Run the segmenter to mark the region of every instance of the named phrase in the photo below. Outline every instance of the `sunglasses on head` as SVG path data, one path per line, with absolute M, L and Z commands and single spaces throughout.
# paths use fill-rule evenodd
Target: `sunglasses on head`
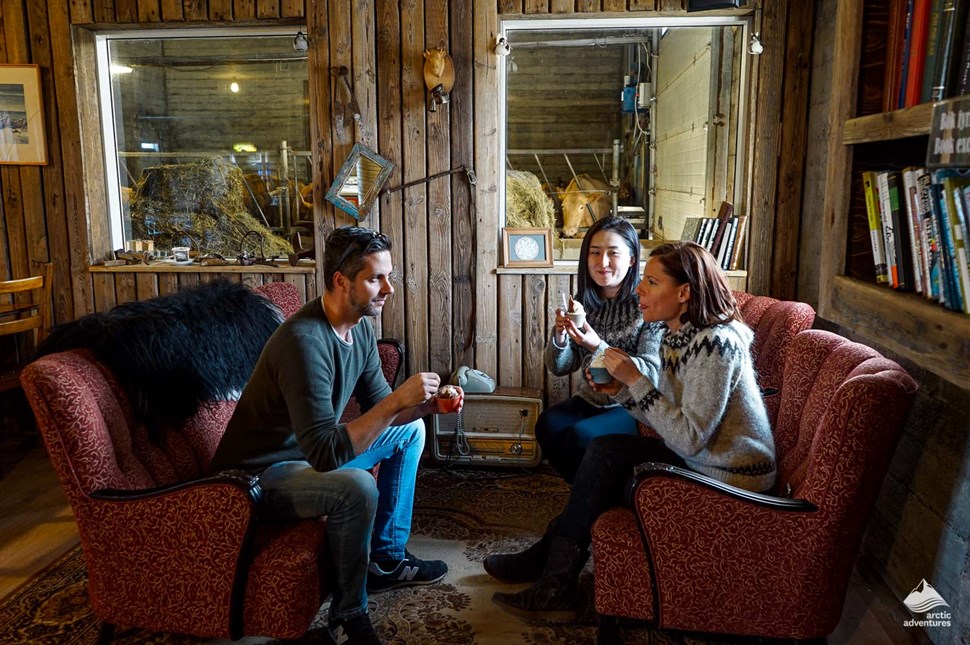
M 387 235 L 374 231 L 370 231 L 354 238 L 347 246 L 341 256 L 336 266 L 336 270 L 340 271 L 346 261 L 354 254 L 366 255 L 377 250 L 386 248 L 390 245 L 390 240 Z

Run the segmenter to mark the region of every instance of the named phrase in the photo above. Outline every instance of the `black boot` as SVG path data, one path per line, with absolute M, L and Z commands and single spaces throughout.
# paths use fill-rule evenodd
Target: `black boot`
M 504 610 L 524 618 L 541 619 L 556 622 L 566 622 L 575 620 L 577 614 L 576 603 L 576 595 L 578 578 L 589 556 L 588 548 L 582 548 L 573 539 L 557 536 L 552 540 L 548 560 L 539 580 L 527 589 L 517 593 L 495 593 L 492 600 Z
M 541 575 L 549 555 L 551 543 L 559 523 L 559 515 L 548 523 L 548 525 L 542 538 L 536 543 L 519 553 L 501 554 L 493 554 L 486 557 L 484 561 L 484 569 L 492 577 L 501 582 L 510 583 L 536 582 Z

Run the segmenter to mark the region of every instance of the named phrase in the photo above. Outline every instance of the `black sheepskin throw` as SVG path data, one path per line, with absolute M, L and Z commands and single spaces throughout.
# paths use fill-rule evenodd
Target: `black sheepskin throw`
M 114 373 L 129 396 L 136 418 L 144 422 L 156 439 L 164 428 L 178 426 L 193 415 L 207 401 L 232 398 L 242 390 L 249 378 L 265 343 L 283 320 L 282 314 L 271 302 L 244 285 L 226 280 L 219 280 L 150 300 L 122 304 L 105 313 L 90 314 L 56 329 L 38 348 L 38 356 L 78 348 L 87 348 Z

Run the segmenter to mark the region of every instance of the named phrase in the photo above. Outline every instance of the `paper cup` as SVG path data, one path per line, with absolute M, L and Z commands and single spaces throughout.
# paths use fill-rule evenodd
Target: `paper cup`
M 571 312 L 566 315 L 573 323 L 578 329 L 582 329 L 585 325 L 586 321 L 586 316 L 585 312 L 577 313 L 573 313 Z

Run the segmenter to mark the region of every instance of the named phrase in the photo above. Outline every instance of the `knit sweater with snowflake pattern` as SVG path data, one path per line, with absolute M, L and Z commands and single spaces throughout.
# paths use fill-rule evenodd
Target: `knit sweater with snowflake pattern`
M 602 352 L 608 347 L 616 347 L 630 355 L 641 372 L 655 378 L 660 371 L 660 341 L 666 326 L 660 323 L 644 323 L 639 307 L 639 299 L 634 293 L 624 301 L 618 298 L 606 300 L 602 306 L 587 313 L 588 324 L 599 336 L 601 341 L 598 347 L 592 352 L 581 346 L 568 337 L 565 346 L 556 345 L 554 329 L 545 349 L 544 361 L 548 370 L 557 376 L 563 376 L 581 369 L 584 373 L 593 355 Z M 607 395 L 593 391 L 584 377 L 576 395 L 597 407 L 613 407 L 617 404 Z
M 669 448 L 682 457 L 691 469 L 725 483 L 756 492 L 766 491 L 773 485 L 776 475 L 774 443 L 763 399 L 756 381 L 750 350 L 753 333 L 743 322 L 734 321 L 699 329 L 687 322 L 676 331 L 667 331 L 663 336 L 660 350 L 661 368 L 658 378 L 645 376 L 629 388 L 623 387 L 614 398 L 638 419 L 655 430 Z

